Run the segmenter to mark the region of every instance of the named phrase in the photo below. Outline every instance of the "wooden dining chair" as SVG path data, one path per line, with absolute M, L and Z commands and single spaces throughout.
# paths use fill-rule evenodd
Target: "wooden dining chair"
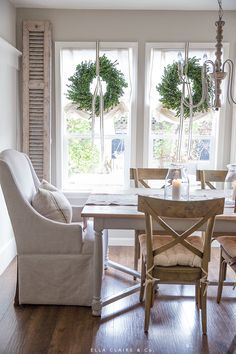
M 214 182 L 224 182 L 228 171 L 226 170 L 197 170 L 196 173 L 196 181 L 200 181 L 201 183 L 201 189 L 206 189 L 207 185 L 210 189 L 216 189 L 216 187 L 211 183 Z
M 165 180 L 168 170 L 167 168 L 130 168 L 130 180 L 135 182 L 134 183 L 135 188 L 143 187 L 147 188 L 151 188 L 149 184 L 148 185 L 149 181 L 160 180 Z M 138 261 L 140 257 L 140 249 L 138 237 L 140 233 L 140 231 L 139 230 L 135 230 L 135 239 L 134 260 L 134 269 L 137 270 L 138 268 Z M 160 188 L 164 188 L 164 184 L 163 186 Z
M 149 181 L 159 180 L 165 180 L 168 170 L 167 168 L 130 168 L 130 180 L 134 180 L 135 189 L 136 188 L 143 187 L 147 188 L 151 188 Z M 164 184 L 163 186 L 160 188 L 164 188 Z
M 220 303 L 222 295 L 222 292 L 225 279 L 226 281 L 227 266 L 230 266 L 232 270 L 236 273 L 236 233 L 235 236 L 223 236 L 217 237 L 217 240 L 220 244 L 221 251 L 220 252 L 220 261 L 219 278 L 218 285 L 217 298 L 217 302 Z
M 203 335 L 207 332 L 206 314 L 206 307 L 208 264 L 210 260 L 211 239 L 214 224 L 215 216 L 222 213 L 224 208 L 224 198 L 219 198 L 210 200 L 188 201 L 176 201 L 166 200 L 143 196 L 138 196 L 138 211 L 145 213 L 146 227 L 146 233 L 139 236 L 142 260 L 140 296 L 140 301 L 143 301 L 144 293 L 146 287 L 145 306 L 145 314 L 144 331 L 147 332 L 149 327 L 150 309 L 153 305 L 154 301 L 154 291 L 156 283 L 185 284 L 190 284 L 195 285 L 196 291 L 196 302 L 201 310 L 202 326 Z M 164 235 L 157 235 L 153 234 L 153 220 L 162 228 Z M 193 235 L 203 224 L 206 224 L 205 237 Z M 182 218 L 187 219 L 191 219 L 185 232 L 181 223 Z

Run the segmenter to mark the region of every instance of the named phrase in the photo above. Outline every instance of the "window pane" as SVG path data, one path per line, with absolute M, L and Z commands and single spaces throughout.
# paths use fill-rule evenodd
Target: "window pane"
M 130 122 L 131 110 L 133 66 L 132 62 L 133 58 L 133 53 L 131 48 L 118 49 L 100 50 L 100 58 L 104 55 L 112 62 L 116 62 L 116 69 L 120 71 L 124 76 L 127 87 L 123 88 L 124 94 L 119 98 L 120 103 L 107 112 L 104 112 L 104 159 L 101 158 L 102 144 L 100 136 L 101 123 L 99 115 L 95 117 L 94 132 L 94 141 L 92 141 L 92 124 L 91 111 L 85 111 L 79 110 L 77 106 L 67 98 L 68 86 L 71 82 L 68 80 L 75 72 L 77 65 L 87 61 L 95 62 L 96 54 L 95 49 L 72 48 L 61 50 L 61 94 L 63 129 L 63 188 L 68 190 L 85 189 L 89 189 L 99 186 L 123 186 L 125 182 L 125 177 L 129 169 L 130 161 Z M 92 95 L 96 86 L 96 81 L 90 84 L 90 92 Z M 107 83 L 103 84 L 103 92 L 105 93 Z
M 150 122 L 149 135 L 149 166 L 157 167 L 160 166 L 168 166 L 171 161 L 176 161 L 177 149 L 179 130 L 179 120 L 175 111 L 165 108 L 160 101 L 160 96 L 157 90 L 157 86 L 161 83 L 164 70 L 168 65 L 178 61 L 178 52 L 182 51 L 182 57 L 184 57 L 184 52 L 180 49 L 159 49 L 153 48 L 150 53 L 149 96 L 149 118 Z M 194 120 L 192 128 L 192 144 L 190 160 L 199 164 L 207 163 L 208 167 L 213 166 L 216 158 L 215 143 L 216 132 L 218 113 L 211 110 L 205 113 L 198 113 L 194 114 Z M 189 49 L 189 58 L 195 57 L 199 59 L 199 65 L 203 62 L 204 53 L 211 61 L 214 57 L 214 49 Z M 182 143 L 182 156 L 183 160 L 187 160 L 187 152 L 189 128 L 189 118 L 184 119 L 184 125 Z
M 100 143 L 99 139 L 95 139 L 94 145 L 91 144 L 91 138 L 69 138 L 67 143 L 68 151 L 68 168 L 67 183 L 72 188 L 81 185 L 87 186 L 90 185 L 96 186 L 113 185 L 122 186 L 124 183 L 124 175 L 123 171 L 125 152 L 125 139 L 105 138 L 105 156 L 110 156 L 110 159 L 106 158 L 102 171 L 100 168 L 99 162 L 100 152 Z

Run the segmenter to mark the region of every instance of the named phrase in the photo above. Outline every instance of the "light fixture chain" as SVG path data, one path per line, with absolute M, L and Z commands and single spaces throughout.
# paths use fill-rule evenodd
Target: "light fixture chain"
M 219 8 L 218 12 L 219 16 L 219 20 L 221 20 L 223 16 L 223 15 L 222 0 L 217 0 L 218 2 Z

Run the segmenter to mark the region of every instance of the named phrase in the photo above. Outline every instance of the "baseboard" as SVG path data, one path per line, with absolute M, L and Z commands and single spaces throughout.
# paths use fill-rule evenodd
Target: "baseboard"
M 13 259 L 16 255 L 16 250 L 15 239 L 12 237 L 7 243 L 0 248 L 0 275 L 3 273 Z

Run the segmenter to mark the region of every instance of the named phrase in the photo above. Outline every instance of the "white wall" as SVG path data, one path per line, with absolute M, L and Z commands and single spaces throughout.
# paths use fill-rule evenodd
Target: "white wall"
M 16 12 L 14 6 L 7 0 L 1 0 L 0 3 L 0 108 L 0 151 L 7 148 L 17 148 L 17 110 L 18 102 L 17 97 L 18 91 L 17 87 L 18 83 L 17 72 L 19 52 L 15 48 L 15 30 Z M 12 230 L 5 204 L 1 189 L 0 190 L 0 275 L 15 255 L 15 244 Z

